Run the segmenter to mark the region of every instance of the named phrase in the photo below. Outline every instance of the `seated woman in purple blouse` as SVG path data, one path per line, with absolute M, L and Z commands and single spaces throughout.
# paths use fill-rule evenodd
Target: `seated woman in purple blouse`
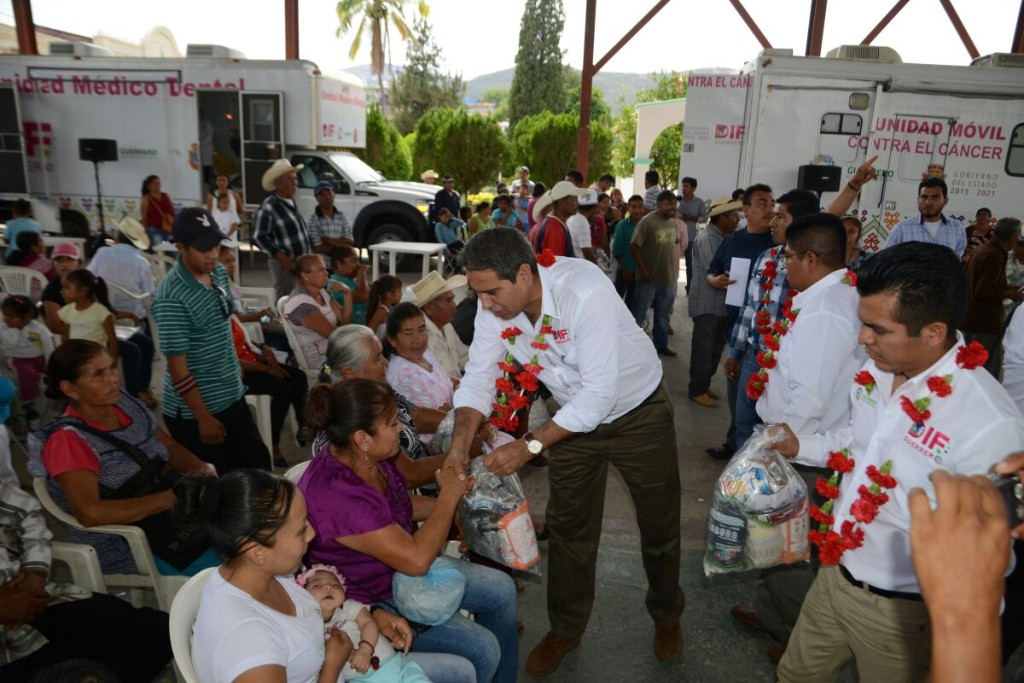
M 345 573 L 347 594 L 357 602 L 382 605 L 392 599 L 392 579 L 396 570 L 411 575 L 424 575 L 443 547 L 459 500 L 468 488 L 468 481 L 460 481 L 452 469 L 438 470 L 435 475 L 441 491 L 436 499 L 408 495 L 402 475 L 395 463 L 401 429 L 395 395 L 389 386 L 366 379 L 350 379 L 331 386 L 324 384 L 313 387 L 309 396 L 307 426 L 327 434 L 328 445 L 318 452 L 297 485 L 307 498 L 308 517 L 317 535 L 309 545 L 308 562 L 334 565 Z M 415 639 L 411 652 L 448 652 L 471 660 L 479 683 L 510 682 L 516 679 L 518 644 L 516 628 L 516 590 L 514 582 L 502 572 L 466 562 L 454 563 L 467 580 L 467 591 L 460 607 L 476 615 L 475 622 L 457 613 L 446 623 L 431 627 Z M 417 530 L 412 522 L 423 522 Z

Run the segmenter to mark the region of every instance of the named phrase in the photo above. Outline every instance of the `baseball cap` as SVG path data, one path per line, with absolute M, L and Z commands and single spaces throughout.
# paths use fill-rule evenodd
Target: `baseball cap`
M 598 196 L 596 192 L 588 189 L 579 195 L 578 201 L 579 207 L 587 207 L 596 206 L 598 203 Z
M 443 175 L 442 180 L 443 182 L 454 181 L 454 177 L 451 173 L 447 173 Z
M 80 252 L 78 248 L 74 243 L 68 242 L 62 242 L 54 247 L 51 254 L 51 259 L 55 259 L 61 257 L 65 257 L 72 258 L 76 260 L 81 260 Z
M 174 241 L 193 247 L 201 251 L 208 251 L 227 238 L 218 228 L 215 220 L 208 210 L 201 207 L 190 207 L 180 211 L 176 217 L 173 225 L 172 234 Z
M 330 181 L 322 180 L 317 182 L 314 188 L 314 196 L 318 196 L 324 190 L 331 190 L 333 193 L 334 187 Z

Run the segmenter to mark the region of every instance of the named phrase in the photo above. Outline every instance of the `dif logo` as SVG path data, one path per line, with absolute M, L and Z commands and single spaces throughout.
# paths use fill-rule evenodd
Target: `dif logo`
M 937 463 L 941 463 L 950 450 L 950 437 L 934 427 L 927 427 L 919 423 L 911 426 L 908 432 L 907 442 L 917 450 L 931 458 Z
M 742 139 L 745 130 L 745 126 L 741 124 L 730 125 L 726 124 L 715 124 L 715 138 L 722 140 L 738 140 Z

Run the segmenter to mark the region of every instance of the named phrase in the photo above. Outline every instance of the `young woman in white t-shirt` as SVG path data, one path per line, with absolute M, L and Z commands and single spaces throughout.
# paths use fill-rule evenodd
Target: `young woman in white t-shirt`
M 352 651 L 352 641 L 340 631 L 331 631 L 325 642 L 321 610 L 316 600 L 289 578 L 298 568 L 314 532 L 307 522 L 305 499 L 291 482 L 263 470 L 241 469 L 226 474 L 222 479 L 202 476 L 182 478 L 175 487 L 177 513 L 188 519 L 206 519 L 212 544 L 222 557 L 222 565 L 211 574 L 204 588 L 193 631 L 192 658 L 199 679 L 205 683 L 315 683 L 336 683 Z

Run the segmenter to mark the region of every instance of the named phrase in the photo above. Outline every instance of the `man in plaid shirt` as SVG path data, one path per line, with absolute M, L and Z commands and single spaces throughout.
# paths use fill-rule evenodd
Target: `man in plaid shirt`
M 289 295 L 295 286 L 292 271 L 296 257 L 313 251 L 306 222 L 299 212 L 294 196 L 298 184 L 297 173 L 303 166 L 292 166 L 286 159 L 278 159 L 263 175 L 262 186 L 265 191 L 273 191 L 262 203 L 255 217 L 252 237 L 257 246 L 268 256 L 268 267 L 277 298 Z

